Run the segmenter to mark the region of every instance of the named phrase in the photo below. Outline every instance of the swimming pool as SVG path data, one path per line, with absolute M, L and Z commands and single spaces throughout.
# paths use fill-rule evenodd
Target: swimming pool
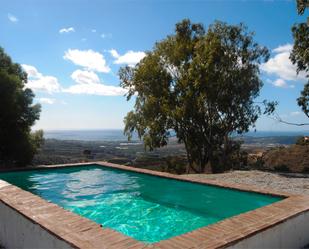
M 92 220 L 97 223 L 143 242 L 152 243 L 171 238 L 217 222 L 230 217 L 280 201 L 282 197 L 261 194 L 181 181 L 96 165 L 86 165 L 88 166 L 68 167 L 49 169 L 0 173 L 0 179 L 4 180 L 23 189 L 31 192 L 66 209 Z

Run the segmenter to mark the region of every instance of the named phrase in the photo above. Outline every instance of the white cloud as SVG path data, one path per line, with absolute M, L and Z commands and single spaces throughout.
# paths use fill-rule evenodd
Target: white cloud
M 107 38 L 112 38 L 112 34 L 110 33 L 103 33 L 99 36 L 102 36 L 100 37 L 104 39 Z
M 127 91 L 125 91 L 122 88 L 113 86 L 109 86 L 102 84 L 97 84 L 91 83 L 93 84 L 83 84 L 70 86 L 69 88 L 63 90 L 65 92 L 73 94 L 85 94 L 92 95 L 111 96 L 120 96 L 124 95 Z
M 109 51 L 114 58 L 116 59 L 114 62 L 114 64 L 128 64 L 129 66 L 133 66 L 146 56 L 145 52 L 139 51 L 135 51 L 137 52 L 130 50 L 125 53 L 126 54 L 121 55 L 114 49 L 113 49 Z
M 30 88 L 35 91 L 45 91 L 49 93 L 58 92 L 60 91 L 60 85 L 57 78 L 52 76 L 43 76 L 43 77 L 35 79 L 30 79 L 26 85 L 27 88 Z
M 22 64 L 22 66 L 25 71 L 28 75 L 28 81 L 25 86 L 26 87 L 31 89 L 35 91 L 42 91 L 50 93 L 50 94 L 54 92 L 59 92 L 61 89 L 60 85 L 57 78 L 52 76 L 46 76 L 40 73 L 35 67 L 30 65 Z
M 285 80 L 284 80 L 280 78 L 278 79 L 277 79 L 271 83 L 274 85 L 274 86 L 282 88 L 288 88 L 288 85 Z
M 293 47 L 293 45 L 288 43 L 288 44 L 278 46 L 278 47 L 272 50 L 274 53 L 290 52 L 291 52 L 291 51 Z
M 24 70 L 28 75 L 28 77 L 33 78 L 38 78 L 42 77 L 42 74 L 38 72 L 38 71 L 35 67 L 30 65 L 22 64 L 22 66 Z
M 290 115 L 293 116 L 297 116 L 301 114 L 302 114 L 302 113 L 298 111 L 293 111 L 295 112 L 291 112 Z
M 91 71 L 77 70 L 72 73 L 71 78 L 76 82 L 80 84 L 85 84 L 100 83 L 100 80 L 97 74 Z
M 302 81 L 306 79 L 305 75 L 302 71 L 299 75 L 297 75 L 296 70 L 296 66 L 292 64 L 292 63 L 289 58 L 292 47 L 291 43 L 277 47 L 272 51 L 276 54 L 271 58 L 270 58 L 268 62 L 262 64 L 261 66 L 261 70 L 265 72 L 266 74 L 273 75 L 281 79 L 291 81 Z
M 91 32 L 96 33 L 96 29 L 92 29 Z
M 17 17 L 9 13 L 8 14 L 7 16 L 10 21 L 14 23 L 18 22 L 19 20 Z
M 115 58 L 119 58 L 120 56 L 116 50 L 115 49 L 111 49 L 110 51 L 109 49 L 110 54 Z
M 53 98 L 47 98 L 44 97 L 36 99 L 42 104 L 50 104 L 48 105 L 57 104 L 65 105 L 67 104 L 66 102 L 62 100 L 58 100 Z
M 106 63 L 104 56 L 100 53 L 92 50 L 87 50 L 69 49 L 69 50 L 65 52 L 64 59 L 69 60 L 75 64 L 83 67 L 88 70 L 106 73 L 110 72 L 111 69 L 109 67 Z
M 292 84 L 293 85 L 289 85 L 287 81 L 280 78 L 279 78 L 275 80 L 273 80 L 267 79 L 266 82 L 271 84 L 276 87 L 281 88 L 293 88 L 296 86 Z
M 111 86 L 106 85 L 101 82 L 97 74 L 91 71 L 79 70 L 77 70 L 72 73 L 71 77 L 77 84 L 73 85 L 66 89 L 63 89 L 63 92 L 65 92 L 73 94 L 87 94 L 92 95 L 111 96 L 115 96 L 124 95 L 127 91 L 121 87 Z
M 51 98 L 39 98 L 38 101 L 43 104 L 54 104 L 56 100 Z
M 294 111 L 292 112 L 281 114 L 280 114 L 277 116 L 281 118 L 290 119 L 292 121 L 291 119 L 295 118 L 293 119 L 297 118 L 303 114 L 302 112 L 298 111 Z
M 74 27 L 71 27 L 67 28 L 63 28 L 59 30 L 59 33 L 68 33 L 75 32 L 75 31 Z

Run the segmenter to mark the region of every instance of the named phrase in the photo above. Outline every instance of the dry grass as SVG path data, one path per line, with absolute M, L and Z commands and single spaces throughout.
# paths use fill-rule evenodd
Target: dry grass
M 285 168 L 289 170 L 291 172 L 308 172 L 309 170 L 309 146 L 292 145 L 291 147 L 285 148 L 284 147 L 280 148 L 273 149 L 267 152 L 263 155 L 264 167 L 274 170 L 275 169 Z

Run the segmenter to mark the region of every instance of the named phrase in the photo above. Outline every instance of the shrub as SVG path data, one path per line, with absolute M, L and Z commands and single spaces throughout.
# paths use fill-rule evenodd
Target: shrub
M 304 167 L 302 172 L 305 173 L 309 173 L 309 166 L 306 166 Z
M 181 157 L 174 157 L 170 156 L 165 159 L 166 164 L 162 166 L 162 171 L 165 171 L 170 173 L 183 174 L 186 172 L 186 167 L 187 163 L 185 159 Z
M 276 171 L 283 172 L 290 172 L 290 170 L 288 166 L 284 164 L 280 164 L 282 165 L 278 165 L 274 167 L 275 172 Z
M 303 136 L 305 137 L 299 137 L 296 142 L 296 145 L 301 145 L 302 146 L 309 145 L 309 137 L 307 136 Z

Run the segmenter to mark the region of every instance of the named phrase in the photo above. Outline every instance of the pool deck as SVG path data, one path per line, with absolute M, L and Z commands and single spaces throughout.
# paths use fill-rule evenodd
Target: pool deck
M 239 190 L 261 193 L 269 195 L 287 197 L 281 201 L 223 220 L 212 225 L 206 226 L 178 236 L 152 244 L 147 244 L 136 240 L 111 229 L 102 227 L 98 224 L 88 219 L 68 211 L 33 194 L 8 183 L 0 180 L 0 202 L 9 207 L 15 210 L 33 223 L 38 225 L 53 235 L 69 244 L 74 248 L 106 248 L 110 249 L 115 248 L 119 249 L 124 248 L 158 248 L 165 249 L 188 248 L 223 248 L 231 246 L 244 239 L 266 230 L 288 220 L 309 210 L 309 196 L 297 195 L 255 187 L 248 185 L 219 182 L 219 180 L 203 179 L 193 179 L 188 176 L 179 176 L 167 173 L 148 170 L 119 165 L 105 162 L 92 162 L 86 163 L 42 166 L 26 168 L 26 170 L 66 167 L 71 167 L 83 165 L 98 165 L 162 177 L 184 181 L 217 186 Z M 25 169 L 12 169 L 15 170 L 23 170 Z
M 197 174 L 179 175 L 182 177 L 189 177 L 193 179 L 207 179 L 216 180 L 222 182 L 243 184 L 248 185 L 255 186 L 262 189 L 272 189 L 273 191 L 277 190 L 282 192 L 283 191 L 291 194 L 302 195 L 309 195 L 309 173 L 289 173 L 275 172 L 256 170 L 251 170 L 234 170 L 222 173 L 212 174 Z

